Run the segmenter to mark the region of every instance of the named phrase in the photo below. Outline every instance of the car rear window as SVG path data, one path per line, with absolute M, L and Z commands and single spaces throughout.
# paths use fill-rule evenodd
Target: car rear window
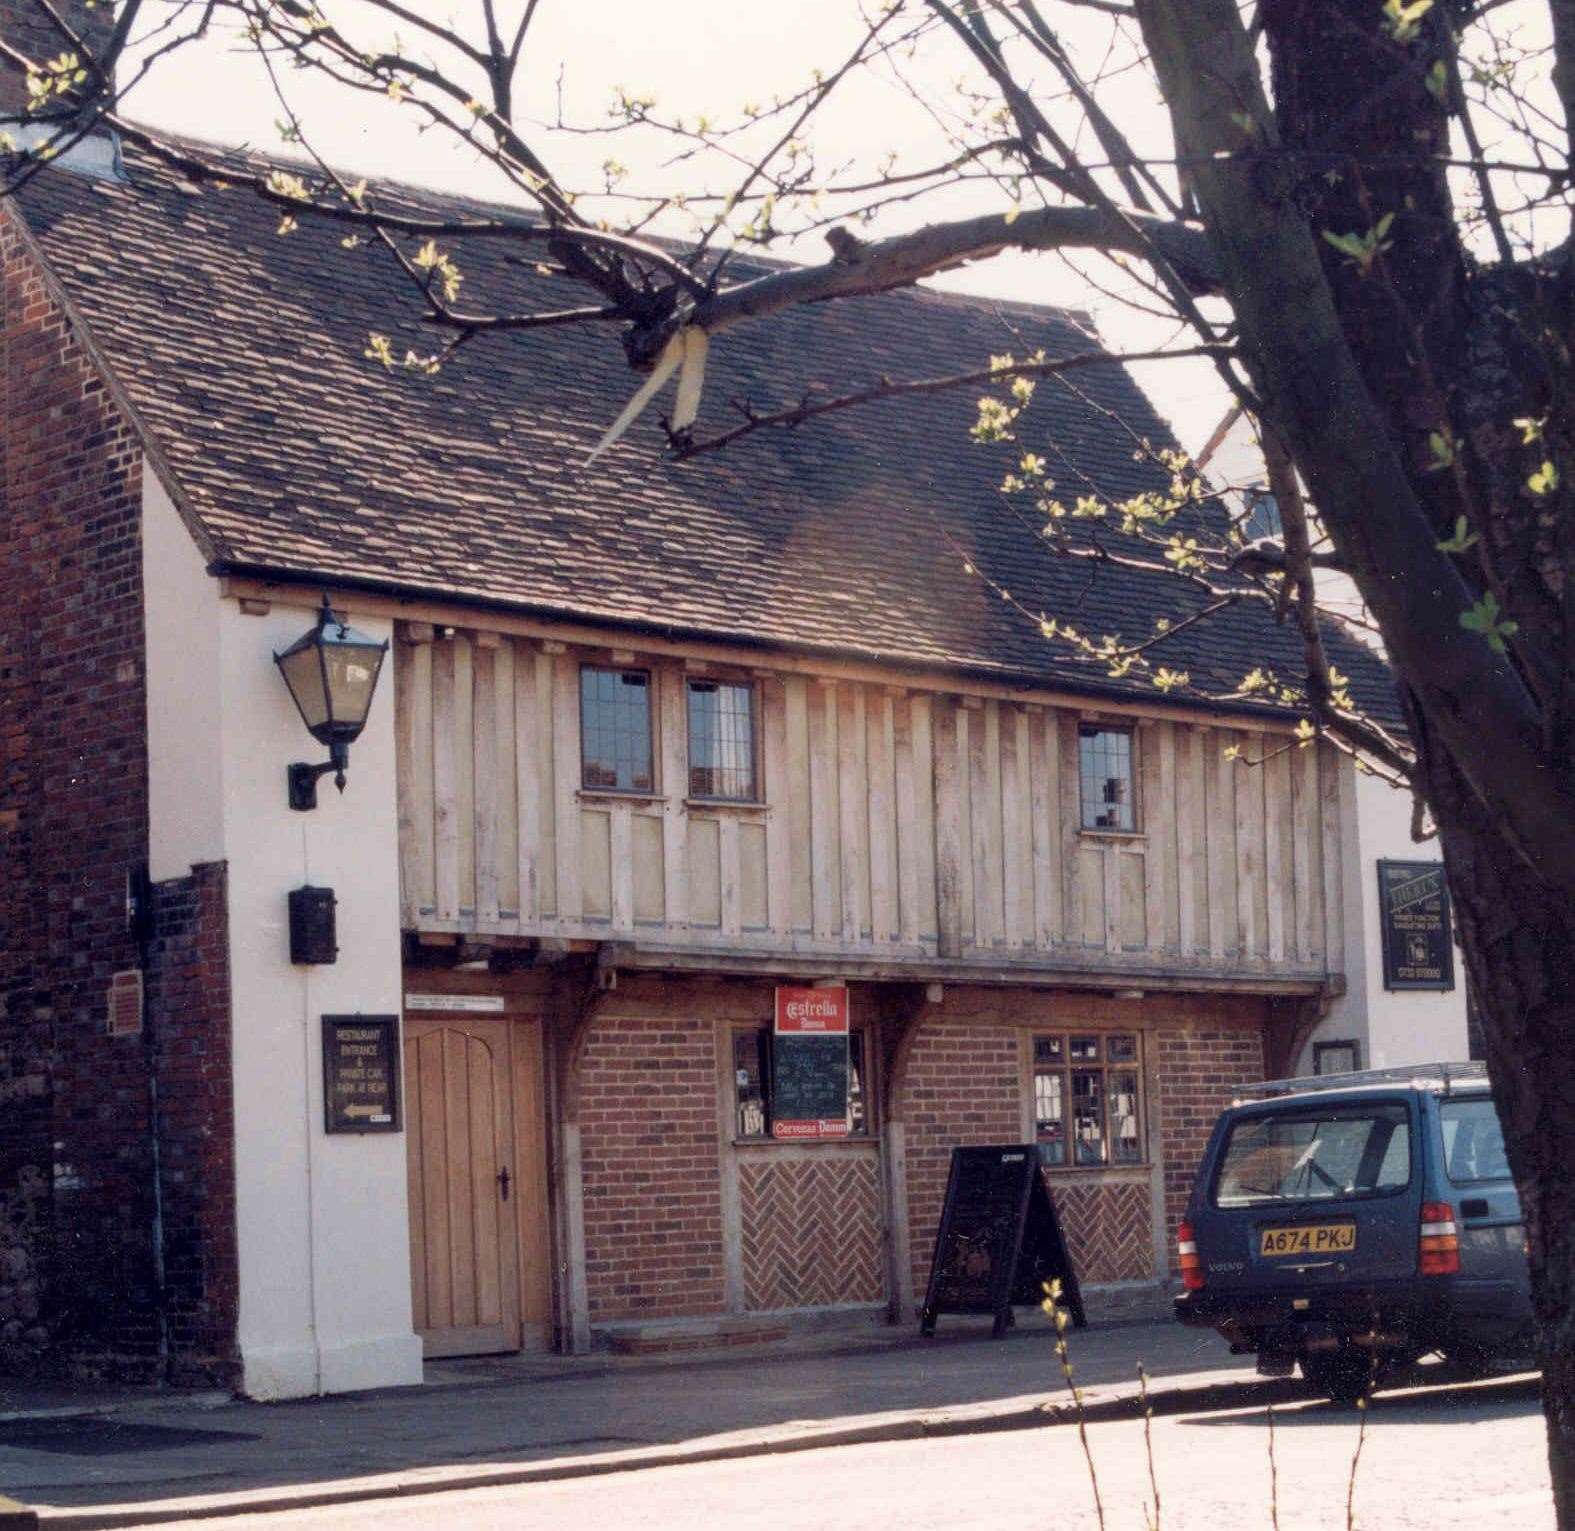
M 1445 1147 L 1446 1170 L 1453 1183 L 1465 1183 L 1504 1179 L 1510 1175 L 1500 1122 L 1491 1098 L 1446 1099 L 1441 1105 L 1441 1118 Z
M 1399 1102 L 1269 1112 L 1238 1116 L 1230 1125 L 1214 1186 L 1213 1205 L 1222 1208 L 1340 1199 L 1383 1194 L 1406 1188 L 1411 1178 L 1410 1126 L 1408 1108 Z

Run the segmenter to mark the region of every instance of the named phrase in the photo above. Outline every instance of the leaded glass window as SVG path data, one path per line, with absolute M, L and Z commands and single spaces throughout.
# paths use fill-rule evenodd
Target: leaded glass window
M 1133 736 L 1131 730 L 1085 725 L 1080 729 L 1079 752 L 1081 796 L 1081 827 L 1086 830 L 1135 831 L 1137 827 L 1134 789 Z
M 693 679 L 688 683 L 689 793 L 690 797 L 749 802 L 757 801 L 754 688 L 748 684 Z
M 1143 1163 L 1143 1138 L 1139 1037 L 1134 1033 L 1036 1034 L 1033 1039 L 1033 1103 L 1036 1135 L 1042 1163 L 1051 1167 L 1087 1167 Z
M 654 792 L 651 692 L 651 679 L 648 671 L 581 668 L 582 785 L 586 788 L 638 792 Z

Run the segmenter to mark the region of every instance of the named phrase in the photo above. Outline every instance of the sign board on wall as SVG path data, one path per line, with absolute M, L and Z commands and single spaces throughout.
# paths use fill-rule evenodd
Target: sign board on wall
M 847 990 L 842 987 L 792 988 L 777 988 L 772 1043 L 772 1136 L 778 1139 L 798 1140 L 846 1137 L 849 1129 L 849 1019 Z
M 389 1015 L 323 1015 L 323 1037 L 325 1130 L 330 1134 L 396 1132 L 400 1129 L 399 1018 Z
M 504 999 L 502 995 L 422 993 L 406 993 L 404 1001 L 406 1012 L 434 1012 L 484 1014 L 501 1014 L 504 1010 Z
M 1452 932 L 1449 897 L 1442 862 L 1378 861 L 1378 873 L 1384 987 L 1390 990 L 1419 989 L 1450 990 L 1454 989 Z

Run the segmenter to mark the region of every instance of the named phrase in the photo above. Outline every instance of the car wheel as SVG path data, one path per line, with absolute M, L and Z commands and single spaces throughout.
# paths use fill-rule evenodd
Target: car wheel
M 1300 1363 L 1303 1377 L 1313 1388 L 1329 1397 L 1335 1404 L 1344 1407 L 1353 1406 L 1375 1388 L 1379 1378 L 1387 1368 L 1378 1357 L 1351 1350 L 1342 1350 L 1329 1353 L 1302 1357 Z

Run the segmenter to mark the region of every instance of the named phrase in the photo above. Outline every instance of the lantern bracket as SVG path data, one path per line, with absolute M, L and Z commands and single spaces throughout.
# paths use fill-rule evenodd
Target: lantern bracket
M 288 767 L 288 791 L 290 809 L 298 811 L 311 811 L 317 807 L 317 783 L 319 778 L 331 772 L 335 774 L 335 785 L 342 794 L 345 787 L 345 771 L 348 764 L 348 744 L 335 744 L 330 746 L 330 760 L 319 764 L 293 763 Z

